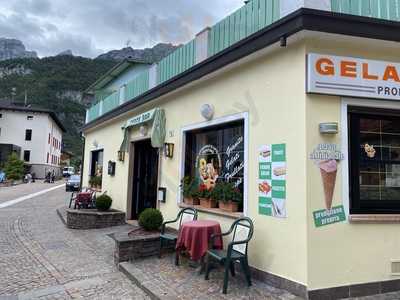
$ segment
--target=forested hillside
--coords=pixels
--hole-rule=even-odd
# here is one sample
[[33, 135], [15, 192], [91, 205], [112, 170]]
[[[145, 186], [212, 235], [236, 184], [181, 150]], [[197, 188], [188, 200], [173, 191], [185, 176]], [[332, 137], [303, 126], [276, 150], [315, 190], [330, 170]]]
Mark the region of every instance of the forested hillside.
[[40, 107], [50, 109], [56, 112], [68, 131], [64, 136], [65, 149], [79, 156], [81, 151], [81, 140], [79, 131], [84, 122], [86, 104], [82, 102], [82, 92], [115, 64], [115, 60], [96, 60], [68, 55], [42, 58], [28, 58], [0, 61], [0, 101], [9, 100], [23, 102], [26, 94], [29, 104]]

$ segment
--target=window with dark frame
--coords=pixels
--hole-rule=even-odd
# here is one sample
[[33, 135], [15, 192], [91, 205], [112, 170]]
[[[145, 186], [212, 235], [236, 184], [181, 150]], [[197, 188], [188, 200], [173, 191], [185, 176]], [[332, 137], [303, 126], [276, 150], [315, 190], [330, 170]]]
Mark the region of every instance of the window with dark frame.
[[33, 120], [33, 116], [29, 115], [27, 116], [27, 120]]
[[400, 213], [400, 111], [379, 109], [373, 109], [354, 107], [349, 107], [348, 111], [349, 129], [349, 167], [350, 177], [350, 214], [395, 214]]
[[30, 160], [30, 152], [32, 152], [28, 150], [24, 150], [24, 160], [25, 162], [29, 162]]
[[[194, 130], [186, 132], [185, 141], [186, 139], [185, 152], [185, 166], [184, 164], [185, 175], [196, 179], [196, 182], [210, 184], [209, 180], [214, 180], [209, 173], [209, 169], [216, 174], [216, 182], [224, 181], [225, 182], [232, 182], [240, 190], [243, 196], [244, 168], [244, 121], [241, 120]], [[243, 211], [242, 205], [238, 210]]]
[[25, 134], [25, 140], [27, 141], [31, 141], [32, 139], [32, 129], [26, 129]]

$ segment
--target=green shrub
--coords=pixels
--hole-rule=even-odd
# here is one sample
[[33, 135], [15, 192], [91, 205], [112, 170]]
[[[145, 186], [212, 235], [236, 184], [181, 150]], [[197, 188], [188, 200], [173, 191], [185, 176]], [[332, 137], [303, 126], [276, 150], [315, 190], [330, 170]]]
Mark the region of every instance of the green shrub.
[[186, 198], [194, 197], [194, 199], [197, 195], [197, 189], [198, 189], [196, 180], [192, 179], [190, 176], [186, 176], [181, 180], [181, 184], [180, 186], [182, 190], [183, 196]]
[[19, 180], [23, 178], [24, 172], [24, 162], [18, 158], [17, 154], [16, 153], [12, 153], [8, 158], [7, 162], [5, 163], [4, 170], [7, 180], [11, 180], [11, 181], [15, 180]]
[[100, 176], [94, 176], [89, 179], [89, 184], [93, 187], [100, 187], [102, 184], [102, 177]]
[[163, 222], [163, 218], [162, 214], [159, 210], [151, 208], [147, 208], [140, 214], [139, 219], [139, 225], [143, 227], [145, 230], [150, 231], [158, 230], [161, 226]]
[[105, 211], [109, 210], [112, 204], [112, 199], [110, 196], [106, 195], [100, 195], [100, 196], [96, 198], [96, 208], [100, 211]]

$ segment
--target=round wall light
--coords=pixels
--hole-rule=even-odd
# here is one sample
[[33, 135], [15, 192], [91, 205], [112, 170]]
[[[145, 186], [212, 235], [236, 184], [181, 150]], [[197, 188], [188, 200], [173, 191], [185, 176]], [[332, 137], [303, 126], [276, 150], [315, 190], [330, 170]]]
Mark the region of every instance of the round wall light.
[[211, 120], [213, 118], [214, 112], [214, 106], [210, 104], [203, 104], [200, 109], [200, 112], [203, 117], [207, 120]]
[[144, 137], [147, 136], [148, 130], [147, 126], [143, 125], [141, 126], [140, 126], [139, 130], [140, 136]]

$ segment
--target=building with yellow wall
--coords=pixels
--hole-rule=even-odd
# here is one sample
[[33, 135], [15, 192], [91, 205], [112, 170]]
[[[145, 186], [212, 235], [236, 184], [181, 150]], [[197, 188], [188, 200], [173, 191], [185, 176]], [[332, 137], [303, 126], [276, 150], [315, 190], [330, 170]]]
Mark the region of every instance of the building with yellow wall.
[[[243, 199], [238, 212], [228, 213], [218, 208], [198, 207], [201, 219], [212, 219], [220, 222], [223, 230], [227, 229], [235, 218], [245, 215], [254, 220], [255, 232], [249, 251], [250, 264], [257, 278], [311, 299], [326, 299], [384, 293], [400, 289], [400, 238], [397, 233], [400, 209], [400, 103], [400, 76], [399, 35], [400, 23], [376, 14], [371, 5], [368, 10], [359, 2], [360, 13], [367, 16], [354, 16], [353, 6], [346, 12], [345, 1], [287, 1], [253, 0], [225, 20], [201, 32], [194, 40], [155, 65], [149, 66], [104, 98], [98, 98], [88, 112], [84, 129], [85, 143], [83, 184], [87, 185], [91, 176], [102, 173], [102, 187], [113, 199], [113, 208], [125, 211], [128, 219], [136, 219], [145, 207], [158, 207], [166, 219], [173, 219], [181, 207], [185, 207], [180, 186], [183, 176], [199, 177], [203, 159], [216, 175], [216, 180], [233, 182], [241, 191]], [[121, 76], [135, 68], [135, 64], [117, 68], [116, 76]], [[98, 86], [100, 90], [114, 80], [110, 77]], [[159, 191], [166, 190], [165, 201], [159, 201]], [[115, 163], [115, 174], [108, 172], [108, 165]], [[167, 157], [164, 150], [172, 145], [173, 153]], [[400, 11], [399, 4], [395, 1], [396, 16]], [[390, 15], [394, 12], [390, 6], [385, 6]], [[156, 129], [155, 121], [162, 125]]]

